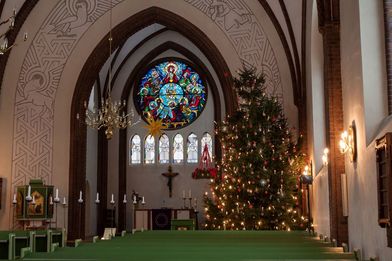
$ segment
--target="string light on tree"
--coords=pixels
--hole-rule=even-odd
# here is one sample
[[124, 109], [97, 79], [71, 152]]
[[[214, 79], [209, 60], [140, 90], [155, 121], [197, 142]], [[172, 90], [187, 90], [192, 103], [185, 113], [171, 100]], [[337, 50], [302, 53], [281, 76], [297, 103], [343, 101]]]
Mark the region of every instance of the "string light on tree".
[[279, 229], [288, 231], [292, 229], [303, 228], [303, 222], [298, 216], [298, 212], [293, 210], [298, 208], [300, 193], [298, 189], [298, 178], [303, 168], [303, 155], [300, 150], [300, 143], [294, 142], [281, 106], [277, 98], [265, 94], [264, 77], [256, 74], [255, 69], [245, 69], [239, 73], [239, 78], [233, 81], [239, 97], [239, 109], [224, 121], [217, 124], [216, 133], [222, 147], [222, 159], [216, 163], [221, 177], [214, 180], [211, 184], [212, 197], [205, 196], [206, 212], [206, 229], [252, 230], [257, 229]]

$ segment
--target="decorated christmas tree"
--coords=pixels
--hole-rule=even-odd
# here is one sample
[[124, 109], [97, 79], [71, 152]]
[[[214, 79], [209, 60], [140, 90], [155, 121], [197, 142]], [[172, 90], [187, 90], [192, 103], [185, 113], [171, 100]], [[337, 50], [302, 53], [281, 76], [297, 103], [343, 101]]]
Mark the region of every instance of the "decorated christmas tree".
[[278, 99], [266, 93], [263, 76], [257, 74], [255, 69], [243, 69], [239, 74], [239, 78], [234, 79], [234, 84], [239, 100], [239, 109], [224, 121], [217, 125], [216, 134], [220, 142], [222, 150], [222, 159], [217, 164], [220, 175], [211, 182], [211, 193], [206, 193], [205, 199], [206, 221], [206, 229], [254, 230], [261, 229], [275, 229], [286, 230], [304, 228], [298, 207], [300, 200], [299, 177], [303, 164], [304, 155], [299, 148], [299, 141], [295, 141], [291, 133], [281, 105]]

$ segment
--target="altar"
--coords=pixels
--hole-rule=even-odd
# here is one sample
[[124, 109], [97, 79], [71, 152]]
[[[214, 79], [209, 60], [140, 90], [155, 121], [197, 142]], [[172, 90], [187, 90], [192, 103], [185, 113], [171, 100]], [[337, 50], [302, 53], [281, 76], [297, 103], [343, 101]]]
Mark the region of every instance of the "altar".
[[[197, 213], [192, 209], [179, 209], [162, 208], [158, 209], [136, 209], [134, 212], [134, 216], [133, 229], [140, 230], [151, 230], [190, 229], [197, 229], [198, 226], [197, 221]], [[193, 224], [193, 228], [191, 228], [191, 223]]]

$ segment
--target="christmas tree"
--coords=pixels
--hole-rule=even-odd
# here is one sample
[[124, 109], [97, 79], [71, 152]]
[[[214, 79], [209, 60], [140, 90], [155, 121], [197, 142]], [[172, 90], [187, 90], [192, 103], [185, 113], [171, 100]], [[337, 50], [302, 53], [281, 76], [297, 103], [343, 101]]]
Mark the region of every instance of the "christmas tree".
[[299, 142], [294, 142], [288, 126], [287, 120], [284, 116], [281, 104], [277, 98], [266, 94], [264, 76], [256, 74], [256, 69], [244, 69], [239, 72], [239, 78], [234, 79], [234, 84], [239, 100], [238, 110], [225, 121], [217, 125], [216, 134], [220, 142], [222, 150], [222, 160], [216, 163], [221, 177], [211, 182], [211, 195], [206, 194], [204, 199], [206, 207], [206, 229], [254, 230], [261, 229], [279, 229], [286, 230], [302, 228], [304, 220], [300, 218], [298, 206], [300, 201], [299, 178], [303, 164], [304, 155], [299, 148]]

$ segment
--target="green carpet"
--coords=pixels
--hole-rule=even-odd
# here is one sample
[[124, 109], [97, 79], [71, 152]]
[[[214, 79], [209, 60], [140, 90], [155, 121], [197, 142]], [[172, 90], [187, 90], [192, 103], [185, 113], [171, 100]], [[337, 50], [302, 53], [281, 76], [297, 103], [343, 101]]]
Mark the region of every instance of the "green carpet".
[[61, 248], [52, 253], [34, 253], [23, 260], [121, 260], [154, 261], [217, 261], [223, 260], [228, 261], [286, 260], [353, 260], [353, 255], [346, 253], [342, 253], [340, 248], [332, 248], [316, 239], [309, 236], [304, 232], [260, 231], [145, 231], [123, 237], [118, 237], [110, 241], [101, 241], [95, 244], [91, 243], [86, 243], [77, 248]]

